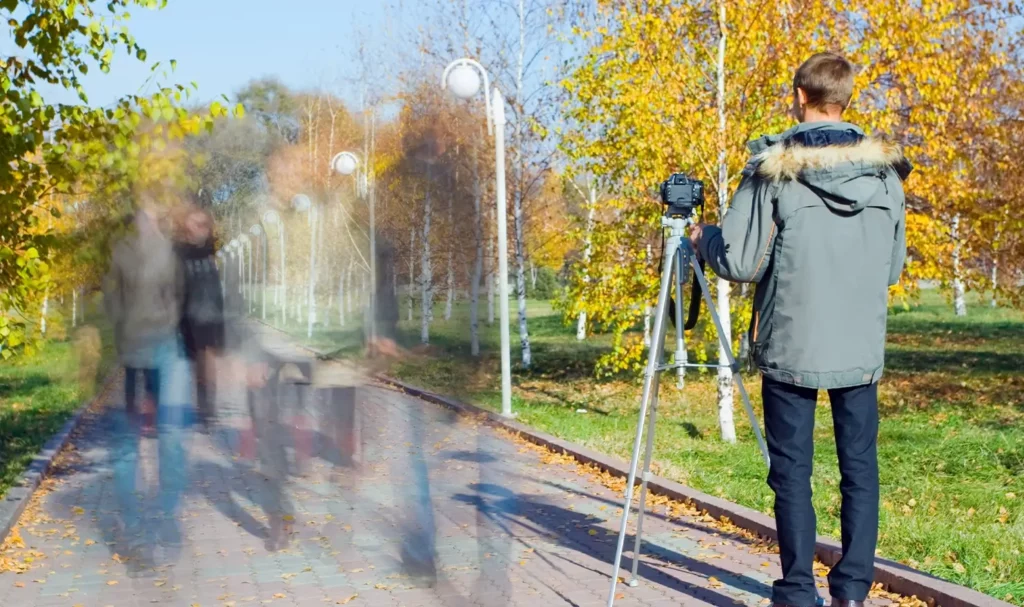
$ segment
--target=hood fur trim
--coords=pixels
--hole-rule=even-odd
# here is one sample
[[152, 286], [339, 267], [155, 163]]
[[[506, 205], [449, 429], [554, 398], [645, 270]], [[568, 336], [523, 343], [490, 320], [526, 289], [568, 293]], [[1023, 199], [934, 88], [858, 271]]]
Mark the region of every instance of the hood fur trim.
[[772, 146], [757, 155], [754, 160], [758, 163], [757, 172], [763, 177], [776, 181], [785, 179], [794, 180], [805, 170], [822, 169], [831, 169], [845, 163], [858, 163], [878, 167], [894, 165], [904, 157], [899, 146], [877, 138], [867, 137], [855, 144], [842, 146], [808, 147], [800, 145], [787, 146], [781, 143]]

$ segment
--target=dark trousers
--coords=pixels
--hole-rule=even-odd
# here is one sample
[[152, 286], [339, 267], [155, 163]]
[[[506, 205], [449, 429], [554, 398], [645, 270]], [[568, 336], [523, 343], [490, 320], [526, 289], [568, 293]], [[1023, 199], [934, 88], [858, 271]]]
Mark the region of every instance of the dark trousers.
[[[813, 571], [814, 550], [816, 539], [816, 519], [812, 503], [811, 479], [814, 447], [813, 436], [817, 390], [783, 383], [764, 377], [762, 382], [766, 435], [771, 461], [768, 482], [776, 496], [775, 505], [783, 578], [774, 584], [773, 601], [796, 607], [809, 607], [815, 604], [817, 594]], [[878, 414], [877, 383], [856, 387], [829, 390], [841, 479], [841, 527], [843, 557], [829, 574], [831, 596], [843, 600], [865, 601], [873, 580], [873, 562], [877, 539], [879, 516], [879, 488], [877, 454]]]
[[130, 414], [138, 413], [138, 405], [136, 399], [139, 372], [142, 372], [145, 394], [149, 396], [155, 401], [159, 393], [159, 375], [157, 369], [140, 369], [126, 366], [124, 383], [125, 389], [125, 405], [126, 411]]

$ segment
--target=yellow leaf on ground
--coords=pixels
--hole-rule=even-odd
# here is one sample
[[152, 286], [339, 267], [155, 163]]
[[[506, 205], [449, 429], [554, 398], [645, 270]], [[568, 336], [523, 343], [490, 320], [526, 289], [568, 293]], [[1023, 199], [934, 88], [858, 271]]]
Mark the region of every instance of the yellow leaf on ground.
[[25, 584], [21, 582], [16, 582], [14, 585], [15, 587], [20, 588], [24, 588], [25, 586]]
[[110, 580], [105, 583], [109, 586], [114, 586], [119, 584], [120, 583], [116, 580]]
[[353, 595], [346, 598], [337, 600], [335, 604], [339, 605], [343, 605], [347, 604], [353, 600], [358, 597], [358, 594], [353, 594]]
[[85, 541], [85, 545], [87, 546], [91, 546], [95, 544], [96, 542], [93, 540], [90, 539]]
[[83, 510], [85, 509], [79, 506], [75, 506], [72, 510], [74, 514], [79, 515], [83, 515], [85, 511]]
[[282, 593], [276, 593], [271, 597], [277, 599], [281, 599], [286, 598], [286, 595]]

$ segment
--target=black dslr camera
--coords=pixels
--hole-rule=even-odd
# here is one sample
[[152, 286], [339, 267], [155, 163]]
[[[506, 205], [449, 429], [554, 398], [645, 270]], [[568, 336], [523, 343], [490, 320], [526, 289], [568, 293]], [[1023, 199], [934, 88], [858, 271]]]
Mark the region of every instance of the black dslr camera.
[[691, 178], [681, 173], [674, 173], [661, 186], [660, 190], [662, 202], [666, 207], [665, 215], [669, 217], [681, 217], [686, 218], [690, 217], [695, 209], [704, 205], [704, 185], [702, 181]]

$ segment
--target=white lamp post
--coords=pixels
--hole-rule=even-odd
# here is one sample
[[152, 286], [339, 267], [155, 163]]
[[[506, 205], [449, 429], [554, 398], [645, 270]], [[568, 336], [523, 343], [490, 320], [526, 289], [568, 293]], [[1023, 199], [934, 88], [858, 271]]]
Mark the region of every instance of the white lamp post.
[[239, 247], [242, 252], [243, 258], [241, 269], [243, 277], [243, 292], [248, 302], [247, 313], [252, 313], [253, 300], [252, 251], [252, 244], [250, 239], [245, 233], [238, 235]]
[[445, 69], [442, 78], [442, 86], [461, 99], [470, 99], [476, 96], [480, 90], [482, 81], [485, 98], [488, 132], [495, 137], [497, 227], [499, 275], [500, 319], [502, 386], [502, 416], [512, 416], [511, 401], [511, 376], [508, 291], [507, 220], [507, 208], [505, 174], [505, 143], [504, 139], [505, 119], [504, 97], [496, 86], [491, 93], [487, 71], [477, 62], [466, 57], [452, 62]]
[[267, 240], [265, 236], [263, 228], [260, 224], [255, 224], [250, 227], [250, 234], [259, 239], [262, 245], [261, 249], [262, 269], [257, 271], [262, 271], [261, 306], [261, 319], [266, 320], [266, 314], [267, 264]]
[[299, 212], [309, 212], [310, 222], [310, 251], [307, 311], [307, 338], [312, 338], [312, 332], [316, 314], [315, 299], [316, 255], [317, 211], [317, 205], [311, 201], [309, 197], [303, 194], [298, 194], [292, 198], [292, 207]]
[[269, 210], [264, 213], [263, 218], [264, 223], [271, 225], [276, 225], [279, 232], [280, 255], [279, 262], [277, 294], [275, 298], [275, 303], [279, 305], [279, 312], [281, 319], [281, 326], [283, 327], [285, 322], [286, 302], [285, 275], [286, 269], [286, 264], [285, 233], [284, 224], [276, 210]]
[[237, 259], [237, 263], [235, 267], [235, 272], [237, 273], [238, 281], [236, 286], [238, 293], [242, 294], [242, 280], [243, 276], [242, 271], [242, 258], [238, 253], [240, 244], [237, 238], [232, 238], [228, 245], [229, 251]]
[[[370, 280], [369, 306], [370, 310], [367, 334], [372, 354], [376, 334], [376, 297], [377, 285], [376, 256], [375, 209], [375, 200], [374, 189], [370, 186], [369, 167], [365, 167], [357, 177], [357, 188], [362, 196], [368, 197], [369, 214]], [[359, 166], [358, 156], [351, 152], [345, 151], [336, 155], [331, 162], [331, 168], [338, 173], [346, 176], [356, 173]]]

